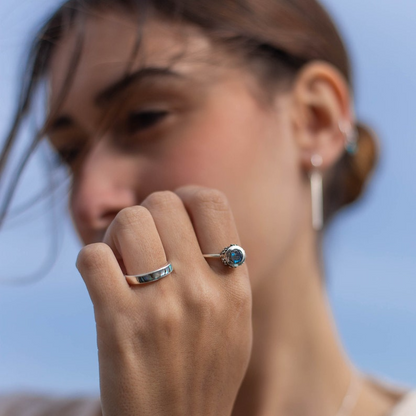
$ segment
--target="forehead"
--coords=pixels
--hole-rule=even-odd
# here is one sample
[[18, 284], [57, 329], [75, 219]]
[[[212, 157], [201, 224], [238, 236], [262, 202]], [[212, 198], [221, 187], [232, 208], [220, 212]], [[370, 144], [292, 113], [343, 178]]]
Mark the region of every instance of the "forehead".
[[[115, 12], [98, 12], [87, 18], [82, 35], [82, 53], [67, 101], [86, 93], [95, 94], [107, 85], [114, 83], [124, 76], [127, 68], [132, 72], [142, 67], [169, 67], [174, 70], [185, 75], [203, 76], [209, 70], [212, 76], [212, 69], [216, 66], [213, 59], [219, 55], [212, 53], [213, 47], [212, 42], [197, 29], [189, 25], [180, 25], [157, 19], [149, 19], [140, 30], [137, 23], [139, 18]], [[51, 99], [52, 104], [64, 85], [75, 52], [77, 48], [77, 32], [74, 28], [58, 43], [52, 58], [50, 72]], [[139, 38], [140, 36], [140, 47], [136, 56], [132, 56]]]

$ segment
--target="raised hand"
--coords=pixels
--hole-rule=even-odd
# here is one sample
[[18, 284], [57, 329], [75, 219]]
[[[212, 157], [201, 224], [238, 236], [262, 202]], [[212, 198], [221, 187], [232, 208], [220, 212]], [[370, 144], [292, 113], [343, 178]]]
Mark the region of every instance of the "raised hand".
[[[188, 185], [173, 192], [157, 192], [150, 195], [141, 205], [123, 209], [109, 226], [103, 242], [89, 245], [83, 248], [78, 257], [77, 266], [86, 284], [93, 303], [97, 328], [102, 406], [104, 416], [151, 416], [168, 415], [219, 416], [231, 414], [234, 401], [248, 365], [252, 340], [251, 305], [251, 290], [246, 264], [234, 270], [226, 266], [218, 259], [204, 259], [203, 253], [219, 253], [226, 245], [240, 243], [233, 216], [225, 196], [219, 191]], [[156, 282], [131, 287], [126, 281], [125, 274], [133, 275], [150, 272], [169, 263], [173, 266], [172, 274]]]

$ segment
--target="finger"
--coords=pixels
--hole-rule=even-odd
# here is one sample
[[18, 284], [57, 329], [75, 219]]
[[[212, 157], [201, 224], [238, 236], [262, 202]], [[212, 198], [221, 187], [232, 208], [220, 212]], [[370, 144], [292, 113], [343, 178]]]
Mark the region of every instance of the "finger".
[[188, 266], [190, 261], [195, 262], [201, 261], [201, 255], [197, 238], [190, 219], [181, 199], [175, 193], [168, 191], [156, 192], [148, 196], [142, 203], [151, 213], [164, 246], [167, 258], [178, 267], [184, 264]]
[[87, 287], [88, 291], [95, 308], [104, 305], [109, 306], [113, 304], [117, 304], [121, 305], [128, 290], [128, 286], [126, 282], [122, 271], [112, 250], [108, 245], [101, 243], [96, 243], [85, 246], [78, 255], [76, 265]]
[[[221, 192], [216, 190], [195, 186], [187, 186], [178, 189], [175, 191], [182, 200], [191, 219], [201, 250], [203, 254], [219, 254], [226, 247], [232, 244], [241, 244], [236, 227], [234, 218], [226, 196]], [[210, 259], [209, 262], [212, 268], [218, 272], [222, 273], [231, 271], [227, 267], [223, 265], [220, 259]]]
[[164, 248], [151, 213], [144, 206], [135, 206], [126, 208], [119, 212], [107, 231], [104, 238], [104, 242], [110, 246], [119, 262], [125, 274], [134, 275], [149, 273], [166, 265], [167, 261]]

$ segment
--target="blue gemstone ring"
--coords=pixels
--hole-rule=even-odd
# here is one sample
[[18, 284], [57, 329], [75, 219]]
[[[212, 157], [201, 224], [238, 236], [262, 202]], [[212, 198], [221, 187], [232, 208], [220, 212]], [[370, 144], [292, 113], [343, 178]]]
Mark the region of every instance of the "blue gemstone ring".
[[220, 254], [204, 254], [203, 256], [206, 258], [220, 258], [225, 266], [232, 268], [236, 268], [242, 265], [246, 261], [246, 256], [245, 252], [243, 248], [235, 244], [231, 244], [231, 245], [223, 249]]

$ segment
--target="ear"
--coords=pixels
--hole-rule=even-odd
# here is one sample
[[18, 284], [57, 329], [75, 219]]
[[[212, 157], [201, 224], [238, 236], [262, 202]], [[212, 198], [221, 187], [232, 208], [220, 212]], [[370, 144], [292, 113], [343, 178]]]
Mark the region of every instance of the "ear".
[[298, 75], [295, 81], [293, 89], [293, 98], [292, 117], [295, 139], [299, 147], [300, 161], [304, 170], [308, 171], [312, 168], [311, 159], [312, 155], [317, 154], [321, 156], [322, 162], [320, 169], [325, 171], [337, 162], [345, 150], [345, 132], [341, 131], [340, 125], [347, 125], [352, 126], [354, 117], [352, 110], [351, 95], [345, 77], [334, 67], [326, 62], [316, 61], [305, 66]]

